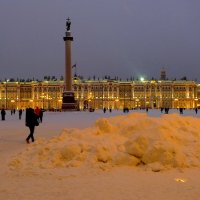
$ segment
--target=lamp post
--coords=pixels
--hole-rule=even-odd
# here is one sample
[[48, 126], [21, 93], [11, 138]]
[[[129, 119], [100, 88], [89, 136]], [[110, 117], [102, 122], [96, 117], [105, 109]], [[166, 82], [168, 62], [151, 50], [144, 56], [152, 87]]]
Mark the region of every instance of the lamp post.
[[195, 105], [192, 106], [195, 108], [199, 107], [198, 106], [197, 103], [198, 105], [198, 98], [193, 99], [195, 100]]
[[123, 105], [124, 108], [124, 110], [126, 106], [125, 103], [125, 99], [126, 95], [125, 90], [125, 84], [123, 88], [124, 90], [124, 104], [123, 102], [124, 106]]
[[5, 101], [6, 99], [5, 106], [6, 111], [7, 109], [7, 96], [8, 98], [7, 91], [7, 85], [9, 81], [9, 79], [7, 79], [6, 82], [6, 93], [5, 91], [6, 96]]
[[102, 111], [104, 108], [104, 92], [103, 83], [102, 86]]
[[6, 96], [5, 97], [5, 108], [7, 111], [7, 82], [6, 80], [5, 93]]
[[93, 97], [94, 105], [93, 103], [94, 107], [93, 106], [94, 110], [96, 106], [96, 99], [95, 92], [95, 88], [93, 91], [94, 95], [93, 93]]
[[42, 99], [42, 109], [44, 109], [44, 98], [46, 97], [43, 92], [41, 97]]
[[88, 100], [89, 104], [88, 109], [92, 108], [92, 92], [91, 93], [90, 91]]
[[33, 108], [33, 99], [30, 99], [29, 101], [31, 106], [28, 107], [31, 107]]
[[12, 104], [11, 109], [14, 109], [14, 106], [15, 100], [11, 100], [11, 106]]
[[118, 111], [118, 103], [119, 101], [118, 96], [115, 100], [115, 107]]
[[49, 95], [48, 100], [48, 110], [52, 109], [51, 108], [51, 101], [52, 99]]

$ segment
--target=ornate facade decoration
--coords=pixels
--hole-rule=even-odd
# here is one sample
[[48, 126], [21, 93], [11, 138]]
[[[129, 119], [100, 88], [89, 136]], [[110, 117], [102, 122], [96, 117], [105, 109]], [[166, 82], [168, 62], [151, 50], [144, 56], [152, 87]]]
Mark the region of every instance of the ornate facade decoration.
[[[105, 108], [120, 109], [127, 108], [131, 109], [138, 108], [150, 108], [157, 109], [162, 107], [173, 108], [195, 108], [200, 106], [200, 86], [194, 81], [181, 80], [179, 81], [164, 80], [130, 81], [106, 80], [82, 80], [75, 78], [73, 81], [73, 90], [75, 94], [75, 97], [79, 104], [80, 110], [87, 108], [101, 109]], [[13, 109], [24, 109], [28, 107], [35, 107], [37, 106], [46, 109], [61, 109], [62, 103], [62, 94], [64, 90], [64, 81], [43, 81], [21, 82], [13, 82], [5, 81], [0, 83], [0, 108]]]

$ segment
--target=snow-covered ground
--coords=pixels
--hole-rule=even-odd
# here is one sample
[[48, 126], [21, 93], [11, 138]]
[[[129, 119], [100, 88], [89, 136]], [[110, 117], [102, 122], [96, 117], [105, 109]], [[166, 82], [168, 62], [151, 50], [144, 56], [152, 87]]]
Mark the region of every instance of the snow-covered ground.
[[22, 115], [22, 120], [18, 120], [18, 112], [11, 116], [10, 112], [7, 112], [6, 121], [0, 121], [0, 199], [18, 199], [23, 200], [42, 199], [93, 200], [108, 200], [112, 199], [121, 200], [152, 200], [159, 199], [166, 200], [170, 199], [195, 200], [199, 199], [200, 193], [200, 174], [199, 170], [200, 166], [200, 110], [196, 115], [194, 110], [184, 110], [184, 114], [180, 115], [178, 110], [170, 110], [168, 114], [161, 114], [160, 110], [151, 110], [147, 113], [143, 110], [135, 110], [125, 114], [121, 111], [115, 111], [103, 113], [100, 109], [92, 113], [88, 112], [44, 112], [43, 123], [36, 127], [35, 134], [36, 143], [26, 144], [25, 139], [29, 132], [24, 122], [25, 114]]

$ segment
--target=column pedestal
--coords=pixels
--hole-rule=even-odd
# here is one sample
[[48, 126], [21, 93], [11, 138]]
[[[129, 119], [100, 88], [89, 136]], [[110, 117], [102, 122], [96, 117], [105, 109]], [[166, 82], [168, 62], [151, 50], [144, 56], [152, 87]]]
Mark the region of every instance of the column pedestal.
[[62, 110], [65, 111], [75, 111], [79, 110], [77, 101], [75, 100], [74, 93], [73, 91], [65, 91], [64, 93], [63, 91], [63, 95]]

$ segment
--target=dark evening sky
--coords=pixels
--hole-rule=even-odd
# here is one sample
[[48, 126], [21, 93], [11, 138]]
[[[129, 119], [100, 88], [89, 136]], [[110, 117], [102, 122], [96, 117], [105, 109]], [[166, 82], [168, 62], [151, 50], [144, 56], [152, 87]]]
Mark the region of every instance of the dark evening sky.
[[72, 62], [77, 64], [77, 73], [84, 76], [86, 78], [95, 76], [100, 78], [107, 74], [113, 77], [117, 76], [124, 79], [126, 78], [144, 76], [148, 79], [160, 77], [160, 71], [163, 66], [167, 73], [169, 79], [179, 79], [185, 76], [189, 79], [196, 79], [200, 82], [200, 1], [198, 0], [55, 0], [0, 0], [0, 79], [9, 78], [30, 78], [41, 79], [47, 75], [51, 76], [55, 75], [58, 78], [64, 74], [64, 44], [63, 37], [65, 33], [65, 26], [66, 20], [69, 16], [72, 22], [71, 29], [74, 40], [72, 47]]

